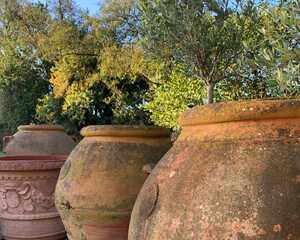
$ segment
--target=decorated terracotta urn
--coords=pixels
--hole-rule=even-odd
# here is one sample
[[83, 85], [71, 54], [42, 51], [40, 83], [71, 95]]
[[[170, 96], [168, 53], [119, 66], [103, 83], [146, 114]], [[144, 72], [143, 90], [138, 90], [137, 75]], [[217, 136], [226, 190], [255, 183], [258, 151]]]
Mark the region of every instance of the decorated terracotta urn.
[[268, 100], [264, 101], [233, 102], [221, 103], [195, 107], [183, 114], [180, 120], [182, 132], [172, 148], [156, 166], [142, 188], [135, 204], [131, 219], [129, 234], [129, 240], [260, 240], [295, 240], [300, 239], [300, 100]]
[[18, 132], [12, 136], [6, 137], [4, 141], [5, 143], [4, 151], [5, 151], [7, 155], [68, 155], [72, 150], [75, 146], [75, 143], [71, 137], [66, 134], [63, 127], [58, 125], [25, 125], [18, 127]]
[[142, 168], [156, 164], [159, 160], [168, 150], [171, 146], [169, 131], [161, 128], [151, 127], [129, 126], [108, 126], [91, 126], [84, 128], [81, 133], [85, 137], [72, 152], [62, 168], [56, 190], [56, 205], [61, 216], [67, 232], [69, 240], [127, 240], [128, 236], [128, 228], [131, 212], [137, 195], [148, 175]]
[[54, 192], [60, 169], [67, 157], [59, 156], [7, 156], [5, 157], [0, 157], [0, 226], [2, 237], [6, 240], [55, 240], [64, 239], [66, 235], [63, 225], [54, 203]]

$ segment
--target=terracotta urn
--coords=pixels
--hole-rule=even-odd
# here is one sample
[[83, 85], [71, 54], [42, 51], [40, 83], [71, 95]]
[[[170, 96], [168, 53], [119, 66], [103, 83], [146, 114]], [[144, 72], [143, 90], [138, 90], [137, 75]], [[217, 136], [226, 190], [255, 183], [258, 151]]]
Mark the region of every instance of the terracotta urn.
[[300, 239], [300, 99], [298, 100], [275, 100], [221, 103], [195, 107], [182, 115], [180, 121], [182, 132], [172, 148], [154, 168], [144, 185], [136, 201], [132, 215], [129, 232], [129, 240], [260, 240], [293, 240]]
[[171, 146], [169, 131], [161, 128], [151, 127], [129, 126], [107, 126], [91, 126], [84, 128], [80, 133], [85, 137], [76, 147], [69, 156], [61, 171], [58, 183], [56, 189], [56, 205], [61, 216], [67, 232], [69, 240], [127, 240], [130, 215], [137, 195], [148, 174], [142, 168], [148, 164], [155, 164], [168, 150]]
[[58, 125], [24, 125], [19, 127], [18, 128], [18, 132], [12, 136], [8, 137], [4, 140], [5, 142], [4, 152], [8, 155], [68, 155], [72, 150], [75, 146], [75, 143], [71, 137], [66, 134], [63, 127]]
[[5, 157], [0, 157], [0, 227], [2, 236], [6, 240], [53, 240], [64, 239], [66, 235], [64, 228], [59, 215], [55, 207], [54, 200], [54, 192], [60, 169], [65, 161], [66, 157], [62, 156], [7, 156]]

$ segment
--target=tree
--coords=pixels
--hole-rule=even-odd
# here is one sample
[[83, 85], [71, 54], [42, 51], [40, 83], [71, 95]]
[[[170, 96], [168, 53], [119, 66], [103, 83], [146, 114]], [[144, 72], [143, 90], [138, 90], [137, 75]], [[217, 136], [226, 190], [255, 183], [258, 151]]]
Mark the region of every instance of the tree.
[[259, 30], [264, 37], [260, 45], [261, 54], [256, 56], [257, 61], [260, 65], [265, 66], [270, 70], [270, 77], [276, 81], [276, 95], [286, 97], [300, 96], [300, 36], [300, 1], [290, 0], [288, 1], [283, 1], [279, 6], [264, 6], [261, 13], [266, 23]]
[[[78, 25], [67, 23], [70, 28], [62, 27], [60, 22], [57, 26], [58, 31], [54, 31], [50, 39], [57, 39], [57, 43], [53, 47], [60, 48], [60, 51], [55, 50], [48, 53], [46, 57], [54, 61], [49, 80], [52, 86], [52, 93], [42, 99], [37, 107], [37, 118], [40, 122], [49, 121], [61, 121], [66, 125], [71, 126], [72, 131], [76, 128], [76, 132], [83, 126], [90, 124], [124, 123], [128, 124], [139, 123], [149, 123], [148, 117], [141, 107], [145, 101], [146, 93], [149, 88], [149, 83], [142, 70], [146, 64], [144, 58], [143, 51], [131, 42], [124, 41], [125, 35], [121, 34], [121, 30], [128, 20], [129, 4], [116, 5], [114, 1], [106, 4], [102, 10], [103, 14], [99, 18], [88, 16]], [[54, 113], [49, 114], [54, 118], [49, 119], [44, 115], [53, 110], [60, 110], [59, 116]], [[55, 56], [50, 54], [59, 52]], [[129, 32], [127, 36], [132, 35]]]
[[34, 31], [40, 31], [39, 24], [25, 25], [19, 22], [21, 13], [24, 9], [24, 5], [16, 1], [2, 1], [0, 7], [0, 88], [0, 121], [8, 130], [13, 131], [21, 124], [27, 124], [33, 121], [35, 113], [35, 106], [38, 99], [46, 93], [47, 93], [49, 85], [47, 79], [46, 64], [36, 56], [34, 46], [27, 41], [27, 40], [32, 38], [24, 32], [25, 27]]
[[[125, 71], [117, 72], [114, 68], [109, 70], [106, 67], [103, 73], [101, 70], [101, 60], [103, 56], [96, 57], [86, 56], [73, 56], [64, 57], [61, 61], [56, 63], [55, 68], [53, 68], [50, 81], [52, 84], [54, 94], [41, 101], [37, 108], [38, 115], [37, 116], [38, 120], [42, 122], [54, 121], [63, 123], [72, 133], [77, 132], [82, 126], [94, 124], [123, 123], [129, 124], [144, 123], [148, 123], [148, 117], [142, 112], [141, 105], [145, 102], [146, 93], [149, 87], [146, 79], [142, 76], [135, 75], [134, 77]], [[56, 111], [58, 108], [61, 114], [57, 115], [52, 110]], [[51, 119], [45, 118], [45, 115], [49, 115], [50, 110]]]
[[[204, 93], [206, 88], [208, 102], [230, 100], [284, 96], [300, 96], [299, 67], [299, 3], [294, 0], [289, 0], [277, 5], [260, 4], [250, 0], [152, 0], [105, 0], [98, 16], [93, 16], [83, 11], [71, 0], [49, 0], [46, 4], [17, 0], [12, 1], [0, 0], [0, 92], [2, 104], [15, 104], [16, 108], [2, 106], [3, 119], [10, 114], [11, 128], [15, 128], [17, 123], [33, 122], [62, 124], [73, 134], [85, 125], [114, 123], [123, 124], [155, 124], [178, 129], [177, 118], [182, 111], [191, 106], [204, 103]], [[16, 96], [27, 102], [23, 105], [16, 103]]]
[[236, 100], [241, 99], [281, 97], [294, 97], [300, 95], [300, 74], [299, 34], [300, 27], [299, 12], [299, 2], [291, 0], [278, 5], [262, 4], [259, 8], [257, 14], [257, 28], [252, 37], [243, 41], [245, 52], [237, 62], [237, 66], [239, 70], [236, 75], [219, 84], [217, 88], [217, 97], [221, 100], [225, 98]]
[[60, 21], [64, 21], [66, 20], [70, 22], [70, 21], [74, 21], [76, 18], [77, 9], [73, 0], [56, 0], [52, 2], [54, 12], [56, 19], [58, 19]]
[[[2, 60], [3, 79], [17, 79], [12, 82], [16, 85], [8, 84], [2, 86], [2, 94], [10, 93], [16, 90], [14, 86], [21, 86], [22, 79], [26, 80], [26, 84], [31, 87], [41, 81], [40, 85], [42, 92], [37, 88], [30, 105], [25, 105], [29, 111], [25, 117], [27, 123], [35, 121], [42, 123], [62, 123], [72, 132], [77, 132], [83, 126], [90, 124], [119, 123], [148, 123], [148, 118], [141, 107], [145, 100], [146, 92], [149, 88], [149, 84], [141, 69], [145, 64], [143, 52], [140, 48], [134, 45], [137, 34], [134, 30], [135, 21], [132, 17], [132, 7], [133, 1], [108, 1], [104, 6], [100, 17], [90, 16], [78, 8], [72, 0], [58, 0], [48, 1], [47, 4], [18, 1], [1, 1], [0, 31]], [[23, 65], [33, 64], [28, 69], [29, 75], [25, 75]], [[9, 70], [7, 65], [10, 60], [15, 61], [8, 66], [17, 69], [15, 73]], [[26, 94], [20, 90], [18, 96], [22, 98]], [[8, 52], [12, 52], [15, 58], [9, 59]], [[18, 123], [21, 117], [16, 115], [14, 118]], [[17, 105], [16, 111], [21, 110], [21, 106]], [[42, 87], [44, 82], [47, 86], [46, 90]]]
[[33, 121], [35, 114], [35, 106], [39, 98], [48, 92], [48, 82], [43, 71], [43, 67], [33, 62], [23, 59], [19, 56], [12, 56], [8, 57], [6, 52], [5, 57], [6, 61], [1, 63], [0, 68], [0, 123], [4, 125], [7, 131], [14, 132], [19, 125], [23, 124], [27, 124]]
[[252, 21], [252, 16], [255, 11], [254, 3], [250, 1], [218, 1], [210, 0], [206, 1], [190, 0], [185, 1], [173, 0], [164, 1], [160, 0], [150, 1], [140, 0], [139, 3], [141, 14], [142, 30], [145, 46], [152, 52], [164, 57], [170, 58], [175, 62], [184, 64], [189, 67], [187, 71], [192, 72], [194, 76], [205, 83], [207, 87], [207, 98], [209, 103], [213, 103], [214, 90], [217, 83], [226, 79], [234, 72], [234, 67], [237, 61], [243, 52], [243, 39], [250, 37], [255, 27]]
[[107, 30], [113, 34], [115, 38], [115, 42], [120, 45], [124, 44], [126, 45], [134, 43], [140, 38], [140, 18], [139, 11], [137, 7], [136, 0], [106, 0], [103, 4], [101, 11], [101, 15], [100, 22], [102, 23], [102, 27]]

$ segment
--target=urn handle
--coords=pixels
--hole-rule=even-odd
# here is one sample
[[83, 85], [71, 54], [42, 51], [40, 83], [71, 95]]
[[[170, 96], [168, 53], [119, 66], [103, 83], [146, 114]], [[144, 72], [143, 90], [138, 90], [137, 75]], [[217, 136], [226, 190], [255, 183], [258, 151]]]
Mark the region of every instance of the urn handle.
[[4, 136], [3, 139], [3, 149], [5, 149], [7, 145], [8, 145], [10, 141], [13, 141], [11, 140], [15, 137], [11, 136]]
[[142, 172], [148, 173], [146, 174], [150, 175], [155, 166], [155, 164], [151, 163], [144, 165], [142, 170], [144, 171]]

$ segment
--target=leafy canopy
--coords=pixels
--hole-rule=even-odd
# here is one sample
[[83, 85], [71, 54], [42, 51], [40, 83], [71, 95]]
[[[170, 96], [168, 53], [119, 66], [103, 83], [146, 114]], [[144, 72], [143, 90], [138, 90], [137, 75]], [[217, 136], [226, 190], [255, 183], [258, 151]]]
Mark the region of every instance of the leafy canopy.
[[188, 67], [188, 71], [192, 72], [194, 76], [205, 83], [208, 88], [208, 101], [213, 102], [213, 91], [216, 83], [225, 79], [234, 71], [236, 62], [243, 52], [243, 40], [251, 35], [255, 26], [252, 19], [255, 11], [254, 3], [251, 1], [218, 1], [210, 0], [206, 1], [190, 0], [185, 1], [177, 0], [156, 0], [152, 1], [140, 0], [141, 18], [142, 30], [145, 45], [151, 52], [164, 58], [171, 59], [177, 63], [181, 63]]

